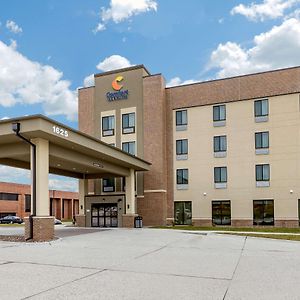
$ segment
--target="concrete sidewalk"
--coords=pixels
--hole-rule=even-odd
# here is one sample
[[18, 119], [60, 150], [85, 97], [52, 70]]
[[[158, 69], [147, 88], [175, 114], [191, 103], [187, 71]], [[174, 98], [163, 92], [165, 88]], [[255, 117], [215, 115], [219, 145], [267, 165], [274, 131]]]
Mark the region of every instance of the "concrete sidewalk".
[[300, 299], [300, 243], [287, 241], [250, 238], [209, 233], [200, 234], [171, 230], [145, 229], [113, 229], [67, 237], [48, 243], [16, 243], [0, 242], [0, 298], [16, 299], [156, 299]]

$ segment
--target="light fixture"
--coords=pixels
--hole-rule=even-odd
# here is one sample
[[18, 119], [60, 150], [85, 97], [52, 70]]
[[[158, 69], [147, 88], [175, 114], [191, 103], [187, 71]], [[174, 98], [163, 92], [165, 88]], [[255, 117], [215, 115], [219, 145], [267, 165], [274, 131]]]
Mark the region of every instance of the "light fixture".
[[205, 192], [202, 194], [205, 196], [208, 194]]
[[97, 162], [93, 162], [93, 166], [96, 167], [103, 168], [105, 167], [101, 164]]
[[60, 167], [61, 165], [62, 164], [57, 164], [57, 167]]

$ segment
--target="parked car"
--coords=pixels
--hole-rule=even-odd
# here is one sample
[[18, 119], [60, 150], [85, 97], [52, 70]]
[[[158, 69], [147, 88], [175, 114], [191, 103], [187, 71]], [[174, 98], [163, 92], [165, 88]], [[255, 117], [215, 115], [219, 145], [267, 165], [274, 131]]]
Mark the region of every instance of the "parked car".
[[61, 225], [62, 224], [61, 220], [55, 218], [54, 221], [54, 225]]
[[19, 224], [23, 223], [23, 219], [19, 217], [15, 216], [5, 216], [7, 217], [0, 218], [0, 223], [3, 224], [15, 224], [15, 223]]

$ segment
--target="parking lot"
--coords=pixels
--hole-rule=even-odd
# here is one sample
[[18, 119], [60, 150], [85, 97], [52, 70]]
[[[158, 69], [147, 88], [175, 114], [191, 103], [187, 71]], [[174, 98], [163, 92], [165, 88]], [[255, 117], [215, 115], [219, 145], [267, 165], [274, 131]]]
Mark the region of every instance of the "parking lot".
[[[18, 243], [0, 242], [0, 294], [2, 298], [13, 299], [300, 299], [300, 243], [296, 242], [215, 234], [153, 229], [84, 229], [70, 228], [62, 226], [55, 229], [62, 232], [61, 238], [53, 242], [41, 243]], [[21, 232], [22, 228], [8, 228], [0, 227], [0, 235], [10, 231]]]

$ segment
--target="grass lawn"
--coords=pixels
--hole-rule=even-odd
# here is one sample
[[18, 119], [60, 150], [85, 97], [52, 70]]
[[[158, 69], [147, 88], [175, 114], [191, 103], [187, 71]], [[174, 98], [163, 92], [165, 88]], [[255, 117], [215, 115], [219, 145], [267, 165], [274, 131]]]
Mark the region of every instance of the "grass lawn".
[[278, 239], [285, 240], [300, 241], [300, 235], [285, 235], [275, 234], [277, 235], [271, 234], [262, 234], [244, 233], [233, 233], [225, 232], [221, 234], [233, 235], [244, 236], [254, 237], [265, 238]]
[[169, 227], [165, 226], [157, 226], [151, 228], [164, 229], [184, 230], [199, 231], [232, 231], [253, 232], [262, 232], [283, 233], [300, 233], [300, 228], [288, 228], [268, 227], [239, 227], [215, 226], [207, 227], [187, 226], [173, 226]]
[[24, 226], [24, 222], [23, 224], [0, 224], [0, 227], [20, 227]]

